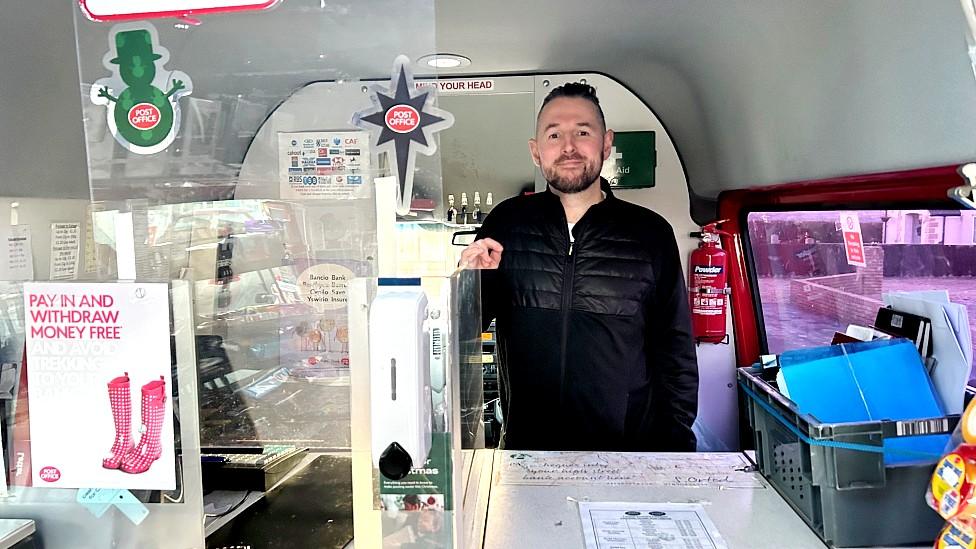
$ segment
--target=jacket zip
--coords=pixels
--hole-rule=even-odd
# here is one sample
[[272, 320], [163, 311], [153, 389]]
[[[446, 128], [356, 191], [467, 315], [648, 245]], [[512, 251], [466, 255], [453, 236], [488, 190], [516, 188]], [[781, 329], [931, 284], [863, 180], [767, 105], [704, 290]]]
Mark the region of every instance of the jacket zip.
[[560, 380], [559, 409], [562, 410], [564, 406], [565, 394], [565, 375], [567, 358], [568, 326], [572, 300], [573, 284], [575, 265], [575, 257], [573, 254], [573, 248], [574, 244], [571, 233], [569, 236], [569, 244], [562, 287], [562, 329], [560, 351]]
[[[565, 377], [566, 373], [569, 317], [571, 310], [575, 269], [574, 240], [568, 225], [568, 219], [560, 203], [561, 226], [566, 228], [568, 245], [564, 271], [561, 300], [562, 314], [562, 331], [560, 345], [559, 411], [564, 409], [566, 385]], [[590, 209], [575, 223], [574, 228], [590, 215]], [[607, 197], [611, 196], [608, 191]]]

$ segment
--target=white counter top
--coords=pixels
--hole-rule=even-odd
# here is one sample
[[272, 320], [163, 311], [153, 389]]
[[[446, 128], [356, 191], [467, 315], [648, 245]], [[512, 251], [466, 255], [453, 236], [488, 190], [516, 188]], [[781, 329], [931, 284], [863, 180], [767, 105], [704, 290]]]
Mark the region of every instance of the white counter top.
[[[825, 549], [824, 545], [817, 536], [772, 487], [761, 481], [762, 488], [720, 488], [706, 485], [698, 487], [655, 485], [658, 481], [653, 479], [635, 483], [632, 478], [621, 485], [603, 485], [588, 478], [581, 483], [548, 485], [518, 484], [510, 477], [503, 478], [504, 460], [510, 460], [515, 453], [511, 451], [495, 451], [483, 545], [484, 549], [543, 548], [569, 549], [584, 546], [577, 501], [614, 502], [701, 503], [731, 549]], [[707, 463], [717, 454], [683, 454], [682, 457], [707, 469]], [[762, 479], [758, 472], [745, 473]], [[520, 452], [531, 457], [534, 452]]]

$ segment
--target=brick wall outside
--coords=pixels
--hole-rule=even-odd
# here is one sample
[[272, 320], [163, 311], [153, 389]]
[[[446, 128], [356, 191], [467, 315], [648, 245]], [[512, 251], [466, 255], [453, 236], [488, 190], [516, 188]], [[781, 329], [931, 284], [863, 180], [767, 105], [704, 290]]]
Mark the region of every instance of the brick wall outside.
[[861, 295], [872, 298], [881, 301], [882, 281], [884, 274], [884, 248], [881, 246], [866, 246], [865, 251], [867, 267], [863, 268], [857, 268], [857, 274], [861, 275]]
[[790, 280], [790, 301], [795, 305], [838, 320], [838, 330], [843, 331], [847, 324], [871, 325], [876, 317], [877, 311], [882, 305], [881, 298], [881, 288], [883, 273], [883, 248], [879, 246], [870, 246], [865, 248], [867, 268], [858, 267], [855, 273]]

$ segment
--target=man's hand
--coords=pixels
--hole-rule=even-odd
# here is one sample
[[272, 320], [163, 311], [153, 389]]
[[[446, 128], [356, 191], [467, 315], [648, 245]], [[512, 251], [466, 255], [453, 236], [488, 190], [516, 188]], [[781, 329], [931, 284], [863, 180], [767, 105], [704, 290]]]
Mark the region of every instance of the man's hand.
[[503, 249], [502, 245], [493, 239], [489, 238], [477, 240], [465, 248], [461, 253], [460, 268], [465, 269], [497, 269], [500, 262]]

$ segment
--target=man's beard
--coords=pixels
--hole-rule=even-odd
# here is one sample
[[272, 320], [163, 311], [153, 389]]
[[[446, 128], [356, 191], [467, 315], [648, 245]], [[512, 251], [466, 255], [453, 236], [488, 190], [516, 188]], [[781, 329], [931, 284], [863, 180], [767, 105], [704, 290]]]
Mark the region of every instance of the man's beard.
[[[590, 187], [590, 185], [596, 181], [599, 175], [601, 167], [595, 162], [591, 162], [587, 161], [581, 157], [577, 156], [570, 158], [561, 158], [547, 169], [543, 169], [544, 176], [550, 186], [561, 193], [568, 194], [580, 193]], [[567, 160], [579, 160], [584, 162], [583, 170], [574, 175], [565, 176], [558, 173], [559, 163]]]

